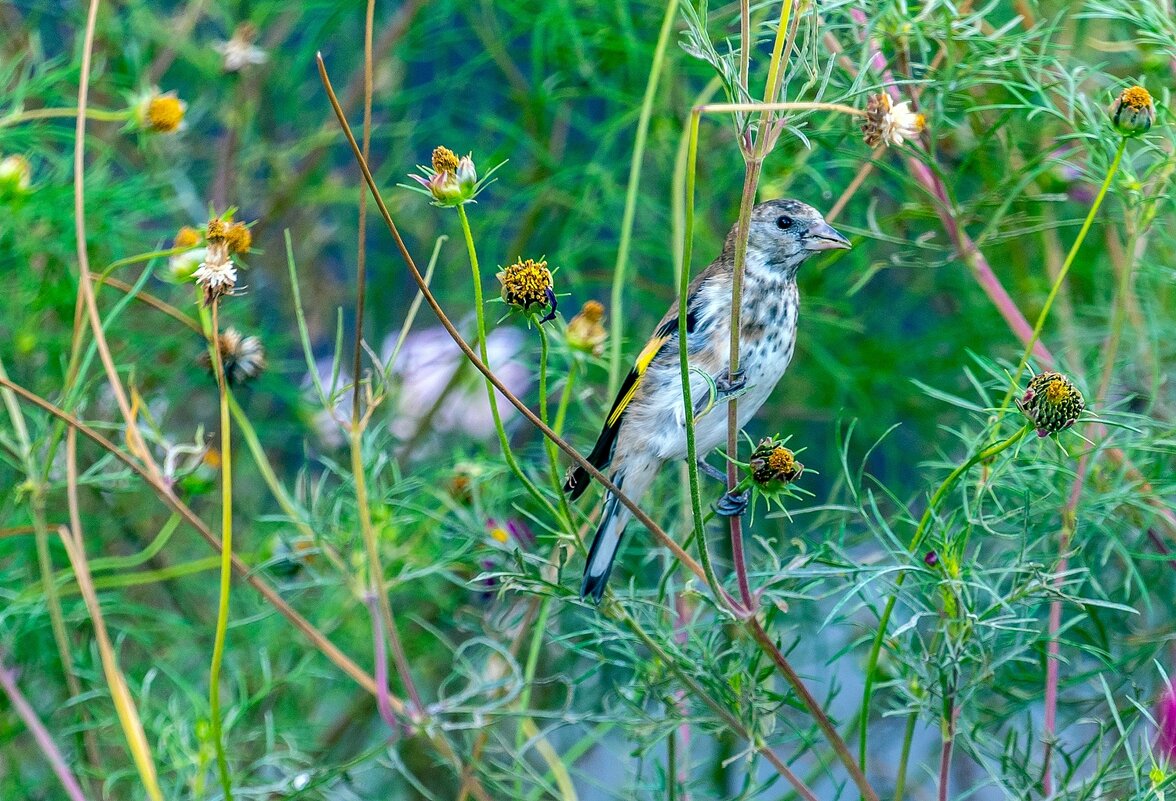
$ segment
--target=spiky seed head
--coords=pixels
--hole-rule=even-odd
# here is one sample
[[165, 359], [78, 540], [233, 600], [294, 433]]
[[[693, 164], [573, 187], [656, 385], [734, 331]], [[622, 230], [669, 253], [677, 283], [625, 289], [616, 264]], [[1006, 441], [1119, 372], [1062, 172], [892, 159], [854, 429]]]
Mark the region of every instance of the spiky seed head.
[[787, 485], [798, 479], [803, 474], [804, 466], [796, 460], [794, 452], [773, 438], [764, 438], [759, 444], [752, 454], [749, 464], [753, 481], [762, 486], [777, 484]]
[[1039, 438], [1058, 433], [1072, 426], [1086, 407], [1083, 395], [1070, 379], [1061, 373], [1051, 371], [1039, 374], [1030, 381], [1023, 395], [1017, 402], [1022, 412], [1034, 426]]

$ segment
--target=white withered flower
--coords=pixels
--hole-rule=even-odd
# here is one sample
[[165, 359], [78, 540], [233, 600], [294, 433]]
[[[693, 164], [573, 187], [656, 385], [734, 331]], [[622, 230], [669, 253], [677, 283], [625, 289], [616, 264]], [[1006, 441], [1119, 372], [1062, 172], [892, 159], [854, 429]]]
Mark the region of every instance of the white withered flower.
[[261, 48], [254, 44], [257, 34], [256, 26], [245, 21], [237, 26], [231, 39], [214, 43], [213, 48], [223, 57], [223, 70], [227, 73], [238, 72], [249, 66], [264, 64], [268, 59], [268, 54]]
[[869, 97], [866, 112], [866, 120], [862, 127], [865, 142], [872, 148], [884, 143], [888, 146], [900, 146], [908, 139], [914, 139], [925, 129], [926, 123], [924, 115], [911, 110], [909, 101], [893, 104], [889, 95], [885, 91]]

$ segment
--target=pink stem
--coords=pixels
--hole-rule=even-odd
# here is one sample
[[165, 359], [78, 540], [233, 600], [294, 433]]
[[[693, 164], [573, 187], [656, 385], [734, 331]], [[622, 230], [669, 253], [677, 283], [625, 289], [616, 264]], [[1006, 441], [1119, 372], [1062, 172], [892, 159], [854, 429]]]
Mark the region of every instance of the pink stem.
[[370, 593], [364, 598], [372, 621], [374, 653], [374, 679], [376, 687], [377, 708], [381, 718], [395, 732], [401, 732], [401, 726], [396, 717], [390, 701], [388, 686], [389, 673], [388, 668], [387, 645], [376, 596]]
[[16, 672], [0, 662], [0, 686], [8, 696], [15, 710], [33, 736], [65, 790], [71, 801], [86, 801], [85, 796], [77, 780], [70, 770], [64, 758], [50, 734], [16, 684]]

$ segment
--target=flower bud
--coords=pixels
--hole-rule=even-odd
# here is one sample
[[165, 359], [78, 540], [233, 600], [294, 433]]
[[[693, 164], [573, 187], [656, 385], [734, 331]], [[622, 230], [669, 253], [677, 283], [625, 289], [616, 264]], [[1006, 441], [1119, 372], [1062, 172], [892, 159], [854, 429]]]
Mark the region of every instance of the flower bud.
[[460, 189], [464, 197], [471, 197], [477, 185], [478, 179], [475, 165], [470, 154], [460, 159], [456, 172], [456, 174]]
[[27, 193], [31, 186], [31, 170], [28, 160], [22, 155], [11, 155], [0, 160], [0, 189], [16, 194], [22, 195]]
[[593, 300], [585, 303], [580, 312], [569, 321], [566, 334], [568, 344], [571, 348], [597, 356], [603, 353], [607, 332], [602, 323], [604, 312], [603, 304]]
[[1074, 425], [1085, 406], [1085, 401], [1081, 393], [1069, 378], [1057, 372], [1045, 372], [1036, 376], [1030, 381], [1024, 394], [1017, 402], [1018, 407], [1034, 426], [1039, 437], [1058, 433]]
[[1150, 93], [1141, 86], [1136, 85], [1123, 90], [1115, 100], [1109, 109], [1113, 126], [1122, 136], [1137, 136], [1146, 133], [1152, 125], [1156, 116], [1156, 110]]

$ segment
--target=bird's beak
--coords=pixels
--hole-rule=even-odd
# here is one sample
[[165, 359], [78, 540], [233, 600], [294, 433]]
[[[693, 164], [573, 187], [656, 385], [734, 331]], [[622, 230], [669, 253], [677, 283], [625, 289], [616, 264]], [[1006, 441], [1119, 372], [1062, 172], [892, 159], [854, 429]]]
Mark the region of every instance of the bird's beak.
[[813, 222], [805, 234], [804, 247], [810, 251], [820, 251], [834, 249], [849, 249], [853, 246], [845, 237], [824, 221]]

